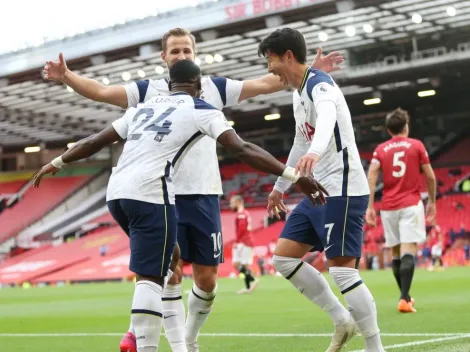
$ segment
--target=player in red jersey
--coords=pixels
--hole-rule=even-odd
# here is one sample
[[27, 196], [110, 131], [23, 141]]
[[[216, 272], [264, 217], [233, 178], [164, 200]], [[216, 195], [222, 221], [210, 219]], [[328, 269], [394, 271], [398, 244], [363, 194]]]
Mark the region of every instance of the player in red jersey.
[[238, 293], [249, 293], [253, 291], [257, 285], [258, 281], [252, 276], [250, 267], [253, 263], [253, 248], [254, 244], [251, 232], [251, 217], [249, 212], [245, 208], [243, 199], [240, 195], [236, 195], [230, 198], [230, 208], [237, 213], [235, 224], [236, 228], [236, 239], [232, 251], [232, 262], [235, 269], [244, 275], [244, 277], [246, 288], [238, 291]]
[[387, 244], [392, 250], [393, 260], [392, 265], [394, 275], [401, 292], [398, 310], [403, 313], [416, 311], [409, 293], [414, 273], [417, 244], [426, 241], [425, 213], [420, 191], [421, 180], [420, 171], [426, 175], [429, 199], [426, 210], [427, 221], [433, 222], [436, 214], [436, 179], [428, 155], [422, 142], [408, 137], [409, 131], [409, 113], [399, 108], [386, 116], [386, 127], [392, 138], [378, 146], [374, 152], [368, 174], [369, 186], [371, 191], [366, 218], [367, 223], [376, 226], [376, 213], [374, 207], [374, 198], [377, 179], [381, 169], [383, 174], [383, 194], [381, 214]]

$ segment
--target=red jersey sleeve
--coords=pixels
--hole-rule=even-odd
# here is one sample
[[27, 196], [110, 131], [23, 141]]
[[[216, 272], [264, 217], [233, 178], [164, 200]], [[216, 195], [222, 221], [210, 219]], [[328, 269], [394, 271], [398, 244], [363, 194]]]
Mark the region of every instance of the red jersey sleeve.
[[419, 159], [420, 165], [427, 164], [431, 163], [430, 162], [428, 154], [424, 145], [421, 141], [417, 141], [417, 146], [419, 155]]
[[382, 162], [380, 152], [380, 146], [379, 146], [374, 150], [373, 155], [371, 161], [371, 163], [378, 163], [380, 165]]

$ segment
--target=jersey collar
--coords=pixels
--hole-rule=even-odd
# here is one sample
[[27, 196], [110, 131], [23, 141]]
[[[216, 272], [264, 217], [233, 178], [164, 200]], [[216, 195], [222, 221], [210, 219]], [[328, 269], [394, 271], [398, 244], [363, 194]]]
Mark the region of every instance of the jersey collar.
[[299, 91], [300, 95], [305, 87], [306, 83], [307, 82], [310, 71], [310, 67], [308, 67], [305, 71], [302, 81]]

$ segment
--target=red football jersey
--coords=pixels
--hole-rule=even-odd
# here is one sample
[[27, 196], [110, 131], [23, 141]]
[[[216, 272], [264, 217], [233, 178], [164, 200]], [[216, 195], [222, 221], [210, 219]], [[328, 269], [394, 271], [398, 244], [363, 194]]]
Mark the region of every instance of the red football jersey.
[[420, 191], [421, 179], [420, 173], [421, 169], [421, 165], [430, 163], [425, 147], [421, 141], [415, 139], [404, 137], [393, 137], [393, 138], [379, 145], [374, 152], [372, 161], [380, 164], [383, 174], [383, 188], [382, 210], [395, 210], [400, 209], [418, 204], [421, 199]]
[[254, 244], [251, 232], [251, 217], [249, 212], [246, 209], [237, 213], [236, 220], [236, 242], [245, 244], [246, 246], [253, 247]]

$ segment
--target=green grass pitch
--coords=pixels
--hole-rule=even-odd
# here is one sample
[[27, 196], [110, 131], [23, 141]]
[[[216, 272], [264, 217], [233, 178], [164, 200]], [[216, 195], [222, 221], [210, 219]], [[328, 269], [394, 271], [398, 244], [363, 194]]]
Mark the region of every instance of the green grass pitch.
[[[120, 337], [128, 328], [133, 285], [129, 283], [106, 283], [24, 289], [0, 289], [0, 350], [6, 352], [46, 351], [51, 352], [117, 352]], [[251, 295], [238, 295], [234, 292], [243, 286], [240, 279], [222, 279], [219, 283], [219, 290], [213, 311], [202, 331], [200, 342], [202, 352], [230, 351], [235, 352], [313, 352], [326, 350], [333, 327], [327, 316], [302, 296], [282, 277], [263, 277], [258, 289]], [[470, 267], [449, 269], [443, 272], [428, 272], [422, 269], [416, 272], [412, 292], [416, 299], [418, 314], [400, 315], [396, 310], [398, 292], [391, 271], [362, 272], [363, 278], [370, 288], [377, 302], [380, 326], [386, 351], [429, 352], [470, 352]], [[360, 351], [363, 347], [362, 337], [355, 337], [344, 351]], [[168, 345], [163, 335], [159, 351], [170, 352]], [[191, 280], [186, 280], [184, 285], [186, 292], [191, 286]]]

